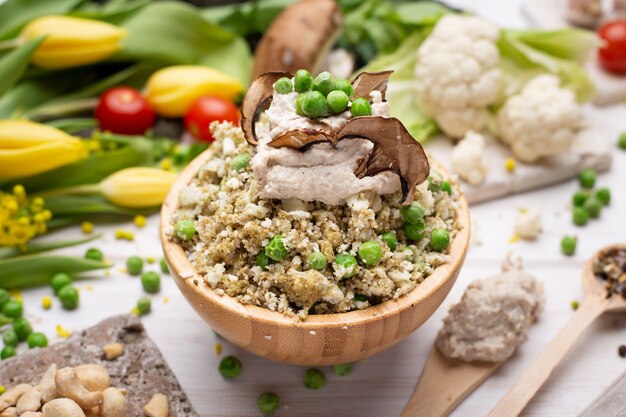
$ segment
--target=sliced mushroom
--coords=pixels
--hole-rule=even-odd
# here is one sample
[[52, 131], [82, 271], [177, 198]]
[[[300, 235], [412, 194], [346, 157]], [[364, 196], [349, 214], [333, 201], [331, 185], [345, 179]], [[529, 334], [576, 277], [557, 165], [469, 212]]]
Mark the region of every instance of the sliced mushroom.
[[354, 90], [353, 98], [357, 98], [361, 97], [369, 100], [371, 91], [380, 91], [384, 101], [389, 78], [394, 71], [390, 70], [389, 71], [373, 72], [374, 73], [366, 72], [362, 72], [356, 77], [352, 83]]
[[271, 141], [267, 145], [277, 148], [285, 147], [294, 149], [303, 150], [315, 144], [325, 142], [329, 142], [332, 144], [336, 144], [336, 138], [335, 134], [320, 130], [308, 129], [297, 129], [284, 132], [277, 136]]
[[272, 71], [285, 71], [294, 72], [299, 69], [308, 69], [313, 75], [317, 73], [330, 49], [339, 36], [342, 20], [341, 10], [335, 0], [301, 0], [286, 8], [274, 21], [261, 40], [256, 49], [253, 70], [253, 77]]
[[252, 145], [256, 145], [258, 142], [255, 129], [255, 124], [260, 112], [267, 108], [271, 104], [274, 90], [273, 85], [280, 77], [287, 77], [292, 78], [291, 74], [284, 72], [268, 72], [255, 79], [249, 88], [244, 98], [241, 109], [242, 116], [241, 119], [241, 127], [244, 133], [246, 140]]

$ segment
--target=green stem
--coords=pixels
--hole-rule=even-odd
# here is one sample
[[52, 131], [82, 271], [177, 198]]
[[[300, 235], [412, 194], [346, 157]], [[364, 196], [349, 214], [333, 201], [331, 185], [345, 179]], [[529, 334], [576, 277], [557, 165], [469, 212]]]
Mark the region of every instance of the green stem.
[[58, 117], [70, 114], [78, 113], [83, 111], [92, 110], [97, 106], [98, 98], [86, 98], [77, 100], [51, 104], [42, 106], [34, 109], [24, 115], [30, 118], [43, 117]]
[[23, 39], [18, 37], [18, 38], [11, 39], [3, 41], [0, 41], [0, 51], [8, 50], [13, 49], [23, 44], [24, 40]]
[[37, 194], [37, 196], [41, 197], [45, 199], [51, 197], [72, 195], [83, 194], [99, 194], [101, 190], [100, 184], [86, 184], [84, 185], [80, 185], [60, 188]]

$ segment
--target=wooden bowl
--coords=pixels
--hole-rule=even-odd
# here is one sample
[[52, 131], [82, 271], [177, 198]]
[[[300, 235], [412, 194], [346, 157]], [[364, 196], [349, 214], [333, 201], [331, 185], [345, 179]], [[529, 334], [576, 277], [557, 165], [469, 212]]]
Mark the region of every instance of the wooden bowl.
[[[195, 159], [183, 170], [167, 196], [161, 212], [161, 239], [164, 253], [175, 281], [180, 290], [194, 309], [215, 331], [234, 344], [262, 357], [282, 362], [301, 365], [330, 365], [358, 361], [382, 351], [398, 343], [425, 322], [436, 310], [446, 297], [457, 277], [464, 260], [470, 238], [470, 221], [467, 203], [463, 196], [459, 197], [458, 220], [463, 226], [451, 243], [448, 262], [436, 268], [432, 274], [409, 293], [396, 300], [391, 300], [366, 309], [344, 313], [308, 316], [304, 322], [297, 322], [281, 313], [252, 305], [245, 305], [227, 295], [218, 296], [194, 270], [181, 247], [168, 239], [166, 232], [170, 230], [172, 214], [177, 210], [179, 190], [190, 183], [198, 171], [212, 156], [211, 151], [206, 151]], [[448, 176], [444, 170], [437, 166], [444, 176]]]

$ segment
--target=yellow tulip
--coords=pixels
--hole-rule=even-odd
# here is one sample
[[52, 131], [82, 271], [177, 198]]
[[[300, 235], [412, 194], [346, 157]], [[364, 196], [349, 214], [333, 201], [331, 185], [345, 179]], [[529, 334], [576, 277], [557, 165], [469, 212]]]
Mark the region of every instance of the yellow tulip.
[[203, 66], [182, 65], [168, 67], [155, 72], [148, 81], [145, 94], [146, 98], [156, 112], [160, 115], [168, 117], [180, 117], [184, 115], [192, 103], [201, 96], [210, 95], [233, 101], [243, 90], [243, 86], [239, 80], [216, 69]]
[[46, 16], [32, 20], [24, 28], [20, 36], [27, 41], [43, 36], [47, 36], [44, 41], [35, 52], [32, 61], [35, 65], [44, 68], [69, 68], [93, 63], [107, 58], [121, 49], [120, 42], [126, 35], [126, 31], [109, 23], [87, 19], [63, 16]]
[[0, 179], [4, 179], [31, 176], [73, 163], [87, 156], [87, 150], [83, 141], [55, 128], [25, 120], [0, 120]]
[[145, 208], [154, 207], [162, 204], [170, 188], [174, 182], [177, 176], [175, 173], [169, 172], [154, 168], [136, 167], [121, 170], [109, 176], [99, 184], [100, 191], [107, 200], [117, 205], [129, 208]]

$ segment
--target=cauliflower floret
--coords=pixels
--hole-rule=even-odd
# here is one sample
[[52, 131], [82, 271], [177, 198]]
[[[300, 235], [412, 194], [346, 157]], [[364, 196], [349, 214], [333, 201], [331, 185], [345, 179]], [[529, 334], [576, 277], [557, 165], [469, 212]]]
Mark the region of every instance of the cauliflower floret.
[[424, 111], [436, 120], [442, 131], [453, 138], [462, 138], [469, 130], [478, 131], [483, 129], [486, 123], [488, 114], [487, 107], [496, 101], [500, 90], [500, 72], [499, 67], [500, 55], [495, 43], [499, 36], [499, 31], [497, 27], [475, 16], [448, 15], [440, 19], [433, 31], [419, 49], [415, 71], [419, 99]]
[[522, 161], [530, 163], [534, 162], [541, 158], [566, 152], [570, 149], [576, 133], [580, 129], [581, 112], [574, 93], [567, 89], [560, 87], [560, 81], [558, 77], [546, 74], [535, 77], [526, 84], [520, 94], [510, 97], [497, 115], [498, 130], [501, 141], [509, 145], [514, 155]]
[[518, 211], [515, 221], [515, 234], [524, 239], [529, 240], [534, 240], [538, 237], [542, 230], [541, 223], [541, 217], [539, 211], [533, 208], [523, 209]]
[[487, 166], [484, 155], [485, 141], [483, 136], [477, 133], [470, 131], [465, 136], [453, 149], [451, 158], [452, 166], [456, 173], [464, 180], [472, 186], [477, 186], [484, 182], [487, 172]]

